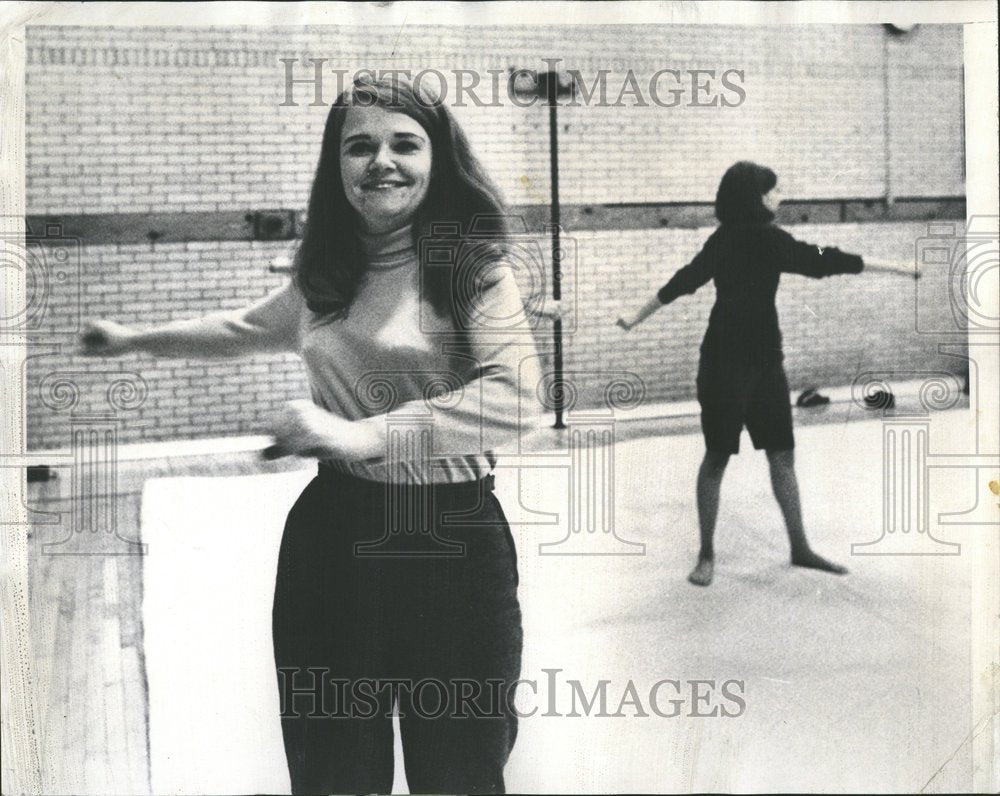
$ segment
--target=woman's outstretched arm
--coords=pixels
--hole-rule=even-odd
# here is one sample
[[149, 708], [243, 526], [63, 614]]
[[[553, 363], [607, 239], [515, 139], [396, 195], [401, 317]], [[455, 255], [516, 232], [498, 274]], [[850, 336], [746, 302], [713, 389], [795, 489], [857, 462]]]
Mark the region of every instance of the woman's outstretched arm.
[[713, 257], [715, 236], [713, 235], [690, 263], [679, 269], [669, 281], [663, 286], [629, 318], [623, 316], [618, 318], [616, 325], [628, 331], [656, 312], [660, 307], [670, 303], [680, 296], [694, 293], [713, 277]]
[[664, 306], [657, 295], [654, 295], [644, 304], [629, 318], [622, 316], [618, 318], [616, 325], [626, 331], [630, 330], [637, 325], [656, 312], [660, 307]]
[[77, 354], [87, 356], [119, 356], [131, 353], [147, 353], [163, 357], [211, 359], [240, 357], [256, 353], [297, 351], [298, 324], [304, 299], [291, 282], [254, 304], [236, 310], [216, 312], [194, 319], [166, 323], [147, 329], [136, 329], [113, 322], [101, 320], [88, 324], [80, 338]]
[[864, 257], [864, 269], [868, 272], [875, 272], [890, 273], [908, 277], [915, 279], [919, 279], [919, 273], [914, 262], [892, 261], [879, 258]]
[[774, 250], [768, 253], [775, 261], [783, 272], [797, 274], [817, 279], [839, 274], [854, 274], [861, 273], [865, 266], [865, 262], [860, 256], [844, 252], [835, 247], [824, 247], [798, 240], [784, 230], [773, 226], [767, 245], [772, 246]]

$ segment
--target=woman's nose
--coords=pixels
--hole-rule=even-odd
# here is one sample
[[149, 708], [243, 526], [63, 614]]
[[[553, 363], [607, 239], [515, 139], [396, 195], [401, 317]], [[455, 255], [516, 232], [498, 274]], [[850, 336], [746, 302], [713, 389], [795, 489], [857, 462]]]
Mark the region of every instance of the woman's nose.
[[378, 148], [371, 166], [381, 169], [392, 168], [395, 166], [390, 147], [387, 145], [383, 145]]

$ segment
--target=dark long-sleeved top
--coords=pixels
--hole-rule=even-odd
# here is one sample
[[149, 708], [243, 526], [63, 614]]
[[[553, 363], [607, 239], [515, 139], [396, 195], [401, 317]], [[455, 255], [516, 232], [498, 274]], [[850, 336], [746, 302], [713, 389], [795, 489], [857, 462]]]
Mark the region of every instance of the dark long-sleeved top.
[[844, 273], [860, 273], [863, 267], [862, 258], [832, 247], [824, 248], [799, 241], [785, 231], [771, 224], [761, 225], [722, 225], [712, 234], [692, 261], [677, 272], [658, 292], [658, 299], [665, 305], [682, 295], [691, 294], [711, 280], [715, 281], [716, 299], [702, 346], [702, 356], [719, 361], [744, 360], [766, 362], [782, 359], [781, 338], [775, 300], [781, 273], [791, 273], [817, 278]]

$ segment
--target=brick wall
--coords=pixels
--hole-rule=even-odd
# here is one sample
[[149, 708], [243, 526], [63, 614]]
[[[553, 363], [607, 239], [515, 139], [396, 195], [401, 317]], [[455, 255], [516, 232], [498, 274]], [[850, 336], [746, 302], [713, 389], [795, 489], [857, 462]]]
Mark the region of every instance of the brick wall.
[[[420, 70], [543, 68], [542, 57], [557, 57], [592, 83], [598, 69], [606, 69], [609, 100], [615, 101], [631, 68], [646, 96], [648, 105], [560, 109], [560, 195], [565, 203], [710, 201], [724, 168], [739, 158], [755, 158], [776, 168], [787, 197], [806, 199], [964, 195], [961, 28], [923, 25], [906, 40], [889, 40], [880, 25], [781, 28], [653, 27], [449, 29], [287, 29], [29, 28], [27, 46], [27, 205], [29, 214], [173, 212], [305, 207], [327, 107], [311, 107], [312, 86], [296, 87], [297, 107], [285, 107], [284, 58], [328, 58], [327, 69], [390, 68]], [[634, 371], [646, 379], [650, 399], [680, 399], [692, 396], [694, 366], [713, 290], [682, 300], [627, 337], [611, 326], [618, 313], [641, 302], [694, 253], [710, 231], [706, 230], [568, 231], [580, 252], [574, 272], [567, 275], [568, 293], [577, 296], [578, 328], [567, 338], [566, 367]], [[113, 362], [86, 361], [40, 347], [28, 366], [29, 445], [37, 449], [68, 445], [68, 415], [42, 404], [39, 386], [53, 372], [72, 372], [82, 388], [79, 409], [101, 407], [110, 370], [140, 371], [150, 390], [143, 408], [127, 415], [124, 439], [163, 439], [257, 432], [282, 401], [306, 394], [298, 361], [282, 356], [237, 363], [132, 360]], [[813, 281], [787, 276], [778, 296], [792, 386], [846, 384], [860, 371], [881, 368], [956, 369], [925, 337], [914, 334], [912, 284], [883, 275]], [[87, 246], [80, 252], [85, 315], [143, 324], [241, 305], [280, 283], [266, 265], [289, 244], [209, 243]], [[476, 149], [512, 205], [545, 203], [549, 195], [548, 115], [544, 107], [519, 108], [504, 99], [501, 107], [455, 107]], [[739, 107], [689, 107], [664, 108], [648, 102], [648, 79], [664, 69], [743, 70], [746, 99]], [[796, 236], [874, 256], [909, 259], [924, 229], [918, 224], [794, 226]], [[54, 286], [47, 312], [73, 315], [75, 296]], [[327, 71], [322, 89], [325, 103], [335, 99], [336, 76]], [[311, 77], [311, 67], [299, 65], [294, 77]]]

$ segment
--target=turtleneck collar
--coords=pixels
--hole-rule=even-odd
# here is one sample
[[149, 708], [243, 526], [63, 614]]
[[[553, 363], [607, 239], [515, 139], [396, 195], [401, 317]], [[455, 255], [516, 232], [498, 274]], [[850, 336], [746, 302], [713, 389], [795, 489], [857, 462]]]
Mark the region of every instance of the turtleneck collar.
[[383, 233], [371, 233], [360, 231], [358, 235], [362, 251], [367, 259], [369, 267], [377, 269], [399, 266], [416, 259], [416, 253], [413, 238], [413, 225], [407, 225], [398, 229]]

